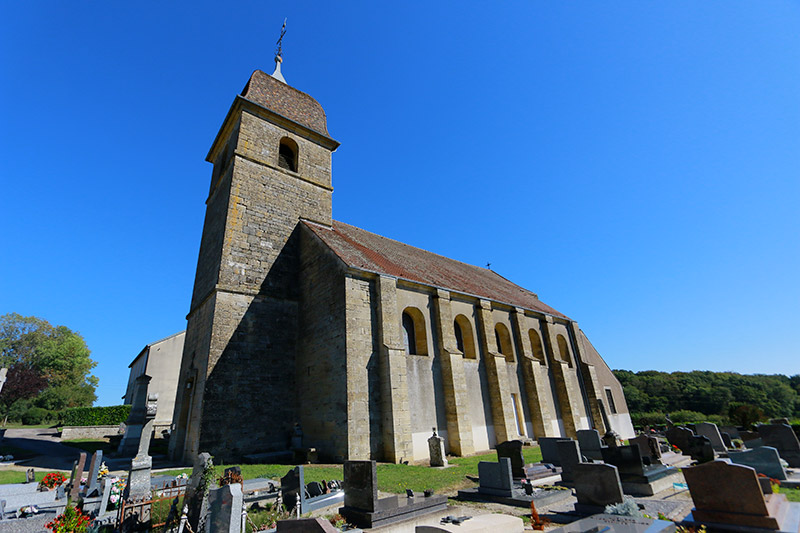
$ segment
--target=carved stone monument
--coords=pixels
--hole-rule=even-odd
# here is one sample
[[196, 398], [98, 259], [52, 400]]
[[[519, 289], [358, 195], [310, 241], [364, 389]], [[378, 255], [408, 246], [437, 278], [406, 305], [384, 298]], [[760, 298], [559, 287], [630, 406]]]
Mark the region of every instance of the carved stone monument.
[[[131, 411], [126, 422], [126, 426], [125, 433], [120, 443], [118, 450], [118, 454], [123, 457], [131, 457], [138, 453], [141, 436], [147, 421], [148, 393], [148, 386], [152, 378], [144, 373], [135, 380]], [[152, 423], [149, 429], [152, 432]], [[148, 433], [148, 444], [150, 435]]]
[[[139, 440], [135, 457], [131, 460], [131, 467], [128, 480], [128, 485], [126, 489], [126, 497], [132, 499], [140, 499], [149, 497], [151, 493], [151, 475], [152, 459], [148, 454], [153, 423], [156, 415], [158, 394], [149, 394], [146, 399], [144, 423], [139, 433]], [[145, 376], [149, 382], [149, 376]]]
[[445, 453], [444, 438], [438, 435], [437, 436], [436, 428], [433, 428], [433, 435], [428, 440], [430, 460], [430, 466], [435, 467], [444, 467], [448, 465]]

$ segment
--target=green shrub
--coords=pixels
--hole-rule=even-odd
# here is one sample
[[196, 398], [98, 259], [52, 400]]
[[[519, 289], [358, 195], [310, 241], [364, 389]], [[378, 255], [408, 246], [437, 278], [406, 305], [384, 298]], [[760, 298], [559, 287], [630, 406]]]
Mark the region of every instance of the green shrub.
[[36, 425], [41, 424], [48, 420], [52, 419], [50, 411], [39, 407], [33, 407], [22, 413], [21, 418], [22, 423], [26, 425]]
[[70, 426], [117, 425], [127, 420], [131, 407], [130, 405], [117, 405], [119, 406], [97, 407], [78, 407], [66, 409], [63, 413], [63, 425]]
[[641, 413], [630, 413], [632, 423], [634, 427], [641, 428], [645, 426], [666, 426], [666, 421], [665, 414], [660, 412], [645, 412]]

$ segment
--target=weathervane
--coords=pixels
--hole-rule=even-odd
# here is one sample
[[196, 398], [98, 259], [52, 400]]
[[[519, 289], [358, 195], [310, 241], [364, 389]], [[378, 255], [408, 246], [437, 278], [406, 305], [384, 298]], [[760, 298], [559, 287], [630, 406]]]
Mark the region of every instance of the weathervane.
[[287, 20], [285, 17], [282, 27], [281, 31], [280, 36], [276, 43], [277, 47], [276, 52], [276, 58], [282, 58], [282, 40], [286, 32], [286, 24]]

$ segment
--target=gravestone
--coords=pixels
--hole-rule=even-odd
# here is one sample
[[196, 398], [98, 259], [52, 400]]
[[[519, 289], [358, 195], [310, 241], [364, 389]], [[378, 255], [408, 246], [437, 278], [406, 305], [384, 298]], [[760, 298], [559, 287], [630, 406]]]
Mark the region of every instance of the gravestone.
[[428, 440], [430, 463], [430, 467], [444, 467], [448, 464], [446, 459], [444, 442], [444, 438], [437, 435], [436, 428], [433, 428], [433, 435]]
[[727, 449], [728, 448], [734, 448], [734, 445], [731, 436], [728, 432], [720, 432], [723, 442]]
[[702, 422], [695, 424], [695, 434], [707, 437], [711, 443], [713, 449], [717, 452], [726, 452], [726, 447], [715, 423]]
[[309, 497], [312, 498], [319, 496], [325, 493], [327, 491], [323, 489], [323, 485], [318, 482], [312, 482], [307, 485], [306, 489]]
[[525, 477], [525, 473], [524, 469], [525, 465], [524, 457], [522, 451], [523, 443], [519, 440], [511, 440], [496, 445], [496, 449], [498, 460], [504, 458], [508, 458], [511, 463], [512, 476], [516, 479], [520, 479]]
[[617, 447], [621, 445], [621, 439], [618, 433], [613, 430], [609, 429], [602, 438], [602, 440], [606, 447]]
[[[304, 467], [300, 466], [296, 466], [285, 475], [281, 479], [280, 485], [283, 504], [287, 511], [291, 512], [299, 502], [302, 510], [302, 501], [305, 497]], [[298, 496], [301, 498], [298, 503]]]
[[333, 527], [329, 521], [323, 518], [307, 518], [280, 520], [277, 523], [276, 533], [339, 533], [339, 530]]
[[512, 497], [513, 481], [512, 467], [510, 459], [506, 457], [501, 457], [497, 463], [481, 461], [478, 465], [479, 481], [479, 493], [505, 497]]
[[648, 518], [606, 514], [596, 514], [596, 515], [578, 520], [560, 528], [548, 530], [548, 533], [673, 533], [677, 530], [675, 523], [668, 520], [659, 520]]
[[735, 426], [720, 426], [720, 433], [728, 433], [732, 439], [741, 439], [738, 428]]
[[210, 531], [216, 533], [240, 533], [241, 529], [243, 502], [242, 486], [238, 483], [233, 483], [220, 487], [211, 489], [208, 496], [209, 516], [206, 526], [206, 531]]
[[204, 472], [213, 468], [213, 462], [210, 454], [206, 452], [201, 452], [195, 459], [191, 476], [185, 492], [184, 500], [188, 508], [188, 519], [191, 526], [196, 531], [201, 517], [206, 516], [208, 509], [207, 489], [211, 489], [210, 484], [212, 483], [211, 476], [204, 476]]
[[339, 513], [350, 523], [362, 528], [373, 528], [435, 512], [445, 511], [448, 497], [426, 493], [425, 497], [400, 498], [396, 495], [385, 498], [378, 499], [377, 490], [377, 474], [375, 461], [344, 461], [344, 506], [339, 509]]
[[367, 511], [375, 511], [378, 500], [377, 487], [377, 478], [376, 465], [375, 461], [345, 461], [344, 466], [344, 485], [345, 495], [344, 506]]
[[87, 455], [85, 452], [81, 452], [78, 461], [74, 468], [69, 495], [69, 499], [76, 502], [81, 491], [81, 481], [84, 471], [86, 465]]
[[786, 418], [782, 418], [777, 418], [769, 419], [769, 424], [774, 425], [789, 425], [790, 421]]
[[764, 445], [776, 448], [780, 456], [788, 463], [790, 467], [800, 467], [800, 442], [797, 436], [789, 425], [785, 424], [762, 424], [757, 427], [758, 432], [763, 441]]
[[714, 460], [714, 451], [710, 440], [705, 436], [691, 436], [688, 443], [688, 453], [695, 462], [702, 463]]
[[694, 436], [694, 433], [688, 428], [680, 426], [673, 426], [666, 430], [666, 437], [669, 443], [679, 448], [684, 455], [689, 455], [689, 439]]
[[98, 450], [93, 454], [89, 469], [89, 475], [87, 481], [86, 497], [95, 497], [99, 492], [99, 481], [98, 479], [100, 466], [103, 461], [103, 454], [102, 450]]
[[659, 443], [657, 438], [652, 436], [642, 434], [629, 440], [629, 445], [635, 445], [639, 448], [641, 455], [645, 461], [646, 464], [653, 464], [660, 463], [661, 457], [661, 452]]
[[601, 449], [603, 445], [599, 432], [594, 429], [590, 429], [586, 430], [577, 430], [577, 440], [582, 454], [590, 460], [602, 460]]
[[779, 454], [775, 448], [765, 446], [754, 449], [740, 452], [729, 452], [729, 459], [734, 463], [752, 467], [759, 473], [774, 479], [783, 480], [787, 479], [786, 473], [780, 461]]
[[131, 457], [138, 453], [141, 436], [147, 421], [148, 389], [149, 383], [152, 378], [144, 373], [135, 380], [132, 402], [132, 407], [129, 416], [125, 423], [126, 427], [124, 435], [119, 445], [118, 454], [123, 457]]
[[139, 441], [137, 447], [137, 453], [131, 461], [131, 466], [129, 471], [128, 482], [125, 492], [125, 497], [134, 500], [148, 499], [151, 495], [151, 475], [152, 459], [148, 454], [154, 419], [156, 415], [158, 394], [147, 394], [144, 416], [144, 423], [139, 434]]
[[743, 430], [739, 432], [739, 436], [742, 440], [745, 444], [748, 440], [760, 439], [760, 434], [756, 431], [749, 431]]
[[622, 503], [623, 499], [623, 491], [618, 471], [615, 466], [601, 463], [581, 463], [574, 466], [573, 470], [575, 491], [577, 499], [575, 510], [580, 514], [594, 514], [603, 512], [606, 505]]
[[[695, 507], [685, 521], [686, 525], [707, 524], [712, 530], [720, 528], [714, 524], [720, 524], [725, 527], [752, 528], [786, 531], [797, 531], [800, 527], [800, 512], [789, 512], [789, 504], [784, 494], [772, 494], [764, 495], [754, 469], [750, 467], [727, 463], [721, 460], [716, 460], [705, 464], [682, 469]], [[788, 524], [787, 520], [793, 520], [794, 524]]]
[[26, 479], [25, 483], [32, 483], [36, 481], [35, 476], [35, 470], [32, 468], [30, 468], [26, 470]]
[[570, 485], [573, 481], [573, 472], [574, 466], [582, 462], [581, 451], [578, 442], [573, 440], [564, 440], [556, 443], [562, 470], [561, 475], [562, 483]]
[[540, 447], [543, 463], [548, 463], [556, 466], [560, 466], [556, 444], [557, 441], [566, 440], [571, 440], [563, 437], [541, 437], [537, 439], [537, 441]]
[[614, 448], [604, 448], [602, 452], [604, 462], [617, 467], [623, 490], [626, 494], [641, 495], [652, 495], [670, 486], [673, 481], [673, 477], [680, 475], [677, 469], [659, 464], [655, 465], [644, 465], [639, 448], [636, 444]]

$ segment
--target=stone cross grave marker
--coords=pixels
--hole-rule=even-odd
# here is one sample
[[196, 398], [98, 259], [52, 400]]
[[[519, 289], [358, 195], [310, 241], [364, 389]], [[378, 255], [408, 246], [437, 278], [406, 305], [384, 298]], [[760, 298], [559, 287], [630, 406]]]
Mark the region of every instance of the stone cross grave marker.
[[525, 477], [525, 473], [524, 469], [525, 465], [524, 457], [522, 451], [523, 443], [519, 440], [511, 440], [496, 445], [496, 449], [498, 460], [502, 458], [508, 458], [511, 463], [512, 476], [516, 479], [520, 479]]
[[603, 445], [599, 432], [595, 429], [590, 429], [586, 430], [577, 430], [577, 440], [582, 454], [591, 460], [602, 460], [601, 449]]
[[238, 483], [234, 483], [211, 489], [208, 496], [209, 514], [206, 530], [216, 533], [241, 533], [241, 528], [243, 501], [243, 497], [242, 486]]
[[69, 497], [71, 501], [76, 502], [80, 493], [81, 481], [84, 471], [86, 465], [87, 453], [81, 452], [76, 466], [74, 470], [74, 475], [72, 480], [72, 484], [70, 488]]
[[132, 459], [130, 468], [126, 493], [126, 498], [139, 499], [148, 498], [151, 494], [151, 476], [152, 458], [148, 455], [153, 423], [157, 410], [158, 394], [149, 394], [147, 397], [144, 422], [142, 429], [139, 434], [139, 439], [136, 456]]
[[622, 503], [623, 499], [623, 492], [618, 471], [615, 466], [602, 463], [581, 463], [574, 466], [573, 471], [577, 503], [575, 507], [576, 511], [582, 514], [595, 514], [603, 511], [606, 505]]
[[722, 452], [727, 451], [721, 435], [715, 423], [702, 422], [695, 424], [695, 434], [705, 436], [710, 440], [713, 449], [717, 452]]
[[501, 457], [497, 463], [481, 461], [478, 465], [479, 481], [479, 493], [505, 497], [512, 497], [513, 481], [511, 461], [508, 457]]
[[577, 441], [573, 440], [563, 440], [556, 443], [562, 470], [561, 475], [562, 482], [568, 483], [572, 483], [573, 479], [573, 472], [574, 466], [582, 462], [581, 450]]
[[772, 447], [765, 446], [754, 449], [738, 452], [730, 451], [729, 456], [732, 463], [749, 466], [755, 469], [757, 473], [763, 474], [774, 479], [783, 480], [787, 479], [786, 473], [780, 461], [778, 451]]
[[430, 467], [444, 467], [448, 465], [446, 458], [444, 442], [444, 438], [438, 435], [434, 426], [433, 431], [433, 435], [428, 440], [430, 463]]

